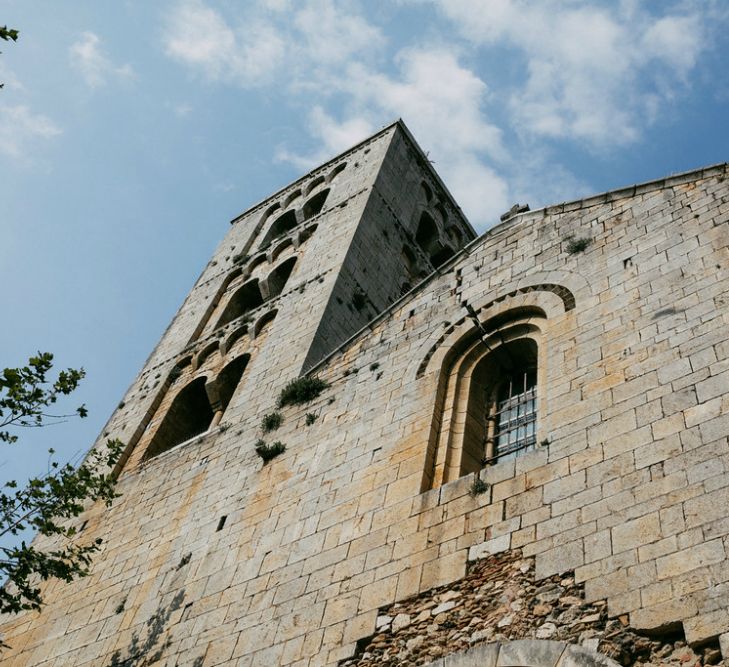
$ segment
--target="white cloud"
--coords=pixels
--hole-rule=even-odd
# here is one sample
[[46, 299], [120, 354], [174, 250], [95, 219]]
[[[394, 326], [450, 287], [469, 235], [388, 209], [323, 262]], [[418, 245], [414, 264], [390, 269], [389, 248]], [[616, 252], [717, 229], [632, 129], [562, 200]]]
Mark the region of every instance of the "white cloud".
[[208, 80], [230, 83], [244, 87], [267, 85], [282, 81], [293, 87], [316, 86], [333, 71], [346, 64], [354, 54], [377, 50], [383, 39], [379, 30], [365, 20], [345, 2], [335, 3], [331, 0], [313, 0], [295, 5], [271, 0], [250, 7], [233, 22], [202, 0], [183, 0], [174, 7], [168, 19], [164, 35], [165, 50], [168, 56], [187, 65]]
[[118, 78], [127, 79], [133, 77], [134, 72], [130, 64], [119, 66], [114, 65], [102, 51], [100, 38], [92, 32], [83, 32], [79, 40], [70, 47], [70, 57], [72, 66], [77, 69], [88, 86], [95, 88], [105, 85], [109, 78]]
[[220, 80], [246, 86], [267, 83], [282, 61], [284, 53], [284, 41], [273, 27], [260, 20], [253, 20], [237, 31], [230, 27], [220, 14], [200, 0], [187, 0], [177, 6], [169, 19], [165, 36], [165, 49], [168, 56], [191, 67], [210, 80]]
[[0, 106], [0, 153], [12, 158], [27, 161], [29, 148], [37, 139], [49, 139], [61, 134], [60, 128], [49, 118], [40, 114], [35, 114], [27, 106], [20, 105], [16, 106]]
[[685, 77], [696, 64], [701, 51], [704, 37], [702, 24], [697, 15], [690, 16], [668, 16], [660, 19], [648, 27], [642, 38], [642, 49], [645, 54], [663, 62], [673, 68], [677, 75]]
[[656, 17], [643, 10], [641, 3], [624, 1], [607, 9], [566, 0], [547, 0], [537, 3], [520, 0], [433, 0], [443, 14], [451, 19], [466, 38], [485, 48], [508, 47], [526, 61], [526, 79], [511, 84], [510, 104], [515, 127], [522, 132], [536, 136], [564, 138], [588, 142], [597, 147], [628, 143], [637, 140], [660, 100], [670, 100], [675, 86], [682, 83], [696, 63], [704, 42], [703, 25], [700, 14], [667, 9], [664, 15]]
[[370, 120], [362, 116], [354, 116], [342, 121], [338, 121], [326, 112], [322, 107], [317, 105], [309, 113], [307, 124], [310, 135], [316, 139], [319, 148], [312, 153], [304, 155], [298, 154], [282, 146], [277, 149], [275, 155], [275, 160], [290, 163], [298, 168], [308, 170], [313, 168], [322, 162], [358, 143], [376, 131], [376, 127], [371, 124]]
[[380, 30], [358, 14], [352, 6], [341, 2], [336, 4], [331, 0], [311, 0], [307, 3], [303, 3], [300, 9], [294, 14], [293, 22], [301, 38], [301, 43], [297, 51], [307, 61], [317, 64], [323, 64], [331, 67], [340, 64], [356, 53], [368, 52], [375, 53], [385, 44]]
[[500, 130], [486, 119], [483, 107], [487, 99], [487, 86], [472, 71], [460, 65], [454, 53], [442, 48], [434, 50], [412, 49], [401, 51], [396, 59], [399, 66], [399, 73], [392, 76], [359, 64], [351, 64], [346, 73], [334, 83], [337, 91], [347, 93], [349, 111], [343, 120], [338, 120], [317, 105], [311, 112], [308, 121], [309, 131], [321, 147], [312, 154], [303, 156], [279, 149], [277, 157], [303, 168], [308, 168], [365, 138], [382, 125], [383, 119], [389, 122], [399, 117], [404, 119], [466, 213], [476, 225], [495, 220], [508, 206], [508, 184], [488, 164], [488, 160], [506, 160], [506, 152], [502, 144]]
[[400, 49], [391, 60], [385, 60], [387, 40], [381, 29], [365, 17], [365, 4], [356, 0], [257, 0], [232, 19], [212, 7], [213, 0], [180, 0], [169, 17], [164, 38], [166, 53], [208, 79], [242, 87], [263, 86], [286, 93], [292, 108], [305, 109], [306, 129], [319, 148], [303, 154], [281, 145], [274, 158], [306, 169], [351, 146], [394, 118], [403, 117], [472, 221], [479, 226], [493, 221], [519, 197], [544, 202], [547, 196], [583, 189], [584, 184], [548, 157], [546, 140], [559, 138], [596, 151], [639, 141], [645, 128], [685, 89], [704, 49], [707, 15], [700, 3], [661, 6], [649, 13], [641, 0], [596, 4], [565, 0], [402, 0], [402, 4], [417, 3], [436, 7], [458, 30], [458, 37], [434, 22], [418, 36], [419, 44]]

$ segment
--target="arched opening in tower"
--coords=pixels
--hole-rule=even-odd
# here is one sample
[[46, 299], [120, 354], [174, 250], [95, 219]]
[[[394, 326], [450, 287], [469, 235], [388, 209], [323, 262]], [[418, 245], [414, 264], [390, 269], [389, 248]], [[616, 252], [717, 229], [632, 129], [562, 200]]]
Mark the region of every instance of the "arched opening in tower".
[[293, 270], [297, 260], [297, 257], [290, 257], [274, 269], [268, 276], [268, 281], [269, 298], [274, 298], [281, 293]]
[[249, 354], [243, 354], [226, 365], [219, 374], [217, 379], [218, 387], [218, 396], [220, 403], [220, 409], [224, 412], [227, 408], [241, 380], [243, 374], [250, 358]]
[[418, 245], [430, 259], [439, 250], [438, 230], [435, 222], [428, 212], [423, 211], [420, 218], [415, 238]]
[[297, 220], [295, 210], [292, 209], [287, 211], [275, 220], [272, 224], [262, 242], [263, 247], [272, 241], [295, 228], [297, 224]]
[[305, 221], [320, 213], [329, 194], [329, 189], [326, 189], [319, 192], [308, 200], [304, 205], [303, 210], [303, 215]]
[[240, 317], [249, 311], [261, 305], [263, 301], [258, 282], [258, 280], [252, 280], [241, 286], [232, 296], [216, 324], [216, 329]]
[[213, 418], [213, 412], [205, 388], [206, 377], [199, 377], [188, 384], [176, 395], [155, 434], [145, 454], [145, 460], [156, 456], [206, 431], [209, 427]]

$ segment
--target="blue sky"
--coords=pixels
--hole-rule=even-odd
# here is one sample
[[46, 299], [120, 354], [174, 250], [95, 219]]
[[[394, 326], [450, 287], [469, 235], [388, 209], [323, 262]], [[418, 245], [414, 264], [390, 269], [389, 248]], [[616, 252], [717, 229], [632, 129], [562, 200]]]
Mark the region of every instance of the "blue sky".
[[314, 166], [402, 116], [477, 229], [482, 232], [515, 202], [528, 202], [533, 208], [727, 160], [729, 154], [727, 57], [729, 9], [722, 1], [607, 2], [488, 0], [276, 0], [42, 1], [0, 0], [0, 22], [21, 30], [19, 43], [1, 45], [0, 63], [0, 229], [0, 276], [3, 288], [2, 366], [19, 365], [38, 349], [53, 351], [60, 366], [84, 366], [89, 375], [77, 397], [91, 409], [89, 419], [30, 433], [13, 449], [0, 452], [0, 478], [20, 477], [45, 467], [45, 448], [55, 445], [64, 459], [77, 459], [88, 447], [142, 365], [235, 215]]

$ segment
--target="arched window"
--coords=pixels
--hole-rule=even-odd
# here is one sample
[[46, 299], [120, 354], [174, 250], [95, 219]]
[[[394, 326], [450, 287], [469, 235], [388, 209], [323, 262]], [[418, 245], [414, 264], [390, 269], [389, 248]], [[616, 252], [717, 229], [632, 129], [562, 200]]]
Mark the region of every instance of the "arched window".
[[277, 266], [269, 275], [267, 279], [268, 292], [269, 298], [274, 298], [281, 293], [293, 270], [297, 260], [295, 256], [287, 259]]
[[309, 183], [305, 190], [306, 195], [310, 194], [312, 191], [325, 182], [324, 176], [319, 176], [313, 180]]
[[341, 163], [334, 168], [327, 177], [327, 183], [334, 183], [338, 179], [339, 175], [343, 172], [347, 165], [345, 161], [344, 163]]
[[279, 257], [288, 249], [293, 249], [293, 239], [289, 237], [277, 245], [273, 250], [271, 254], [271, 261], [276, 262]]
[[206, 377], [198, 377], [181, 389], [172, 402], [149, 445], [143, 458], [148, 459], [158, 455], [208, 430], [214, 415], [205, 389]]
[[247, 268], [248, 275], [252, 274], [255, 269], [267, 262], [267, 257], [265, 253], [262, 253], [252, 259]]
[[250, 358], [250, 355], [244, 354], [229, 362], [221, 371], [216, 379], [217, 399], [216, 409], [224, 414], [241, 380], [243, 374]]
[[436, 248], [438, 240], [438, 232], [437, 227], [433, 219], [428, 212], [423, 211], [420, 218], [415, 238], [417, 243], [421, 248], [429, 257]]
[[257, 280], [251, 280], [243, 285], [233, 294], [215, 326], [216, 329], [240, 317], [249, 311], [257, 307], [263, 303], [262, 297]]
[[312, 197], [304, 204], [303, 213], [304, 220], [307, 220], [320, 213], [329, 194], [329, 189], [326, 189], [319, 192]]
[[284, 208], [288, 208], [290, 205], [292, 203], [301, 197], [302, 193], [300, 188], [289, 195], [286, 199], [284, 203]]
[[275, 318], [278, 311], [275, 309], [263, 315], [255, 324], [254, 329], [254, 338], [258, 338], [268, 331], [268, 329]]
[[270, 242], [295, 228], [297, 224], [296, 212], [292, 209], [285, 212], [273, 222], [262, 242], [261, 245], [264, 246], [270, 243]]
[[507, 311], [469, 330], [443, 358], [433, 434], [429, 447], [428, 466], [425, 472], [424, 488], [434, 487], [534, 449], [539, 441], [538, 436], [542, 378], [545, 372], [545, 357], [541, 332], [546, 322], [543, 310], [536, 307], [525, 307]]

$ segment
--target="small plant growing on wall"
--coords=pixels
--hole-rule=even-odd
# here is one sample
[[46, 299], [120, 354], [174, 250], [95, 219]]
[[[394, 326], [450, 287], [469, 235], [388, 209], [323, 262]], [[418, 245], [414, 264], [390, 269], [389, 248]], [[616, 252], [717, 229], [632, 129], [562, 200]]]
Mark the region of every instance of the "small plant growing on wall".
[[318, 397], [330, 385], [325, 381], [316, 377], [309, 377], [305, 376], [289, 382], [280, 392], [277, 405], [281, 408], [287, 405], [299, 405], [307, 403]]
[[592, 243], [591, 239], [584, 237], [583, 238], [567, 237], [567, 241], [566, 250], [568, 254], [576, 254], [585, 250]]
[[490, 486], [487, 482], [477, 477], [473, 482], [469, 490], [469, 495], [474, 498], [485, 493], [489, 490]]
[[255, 449], [256, 453], [260, 456], [265, 464], [277, 456], [285, 452], [286, 447], [282, 442], [277, 441], [268, 446], [263, 440], [259, 440], [256, 442]]
[[276, 411], [265, 415], [262, 419], [261, 429], [264, 433], [268, 433], [277, 429], [280, 427], [283, 421], [283, 417], [280, 412]]
[[318, 417], [319, 416], [313, 413], [307, 413], [305, 417], [305, 422], [306, 426], [310, 426], [314, 424]]

